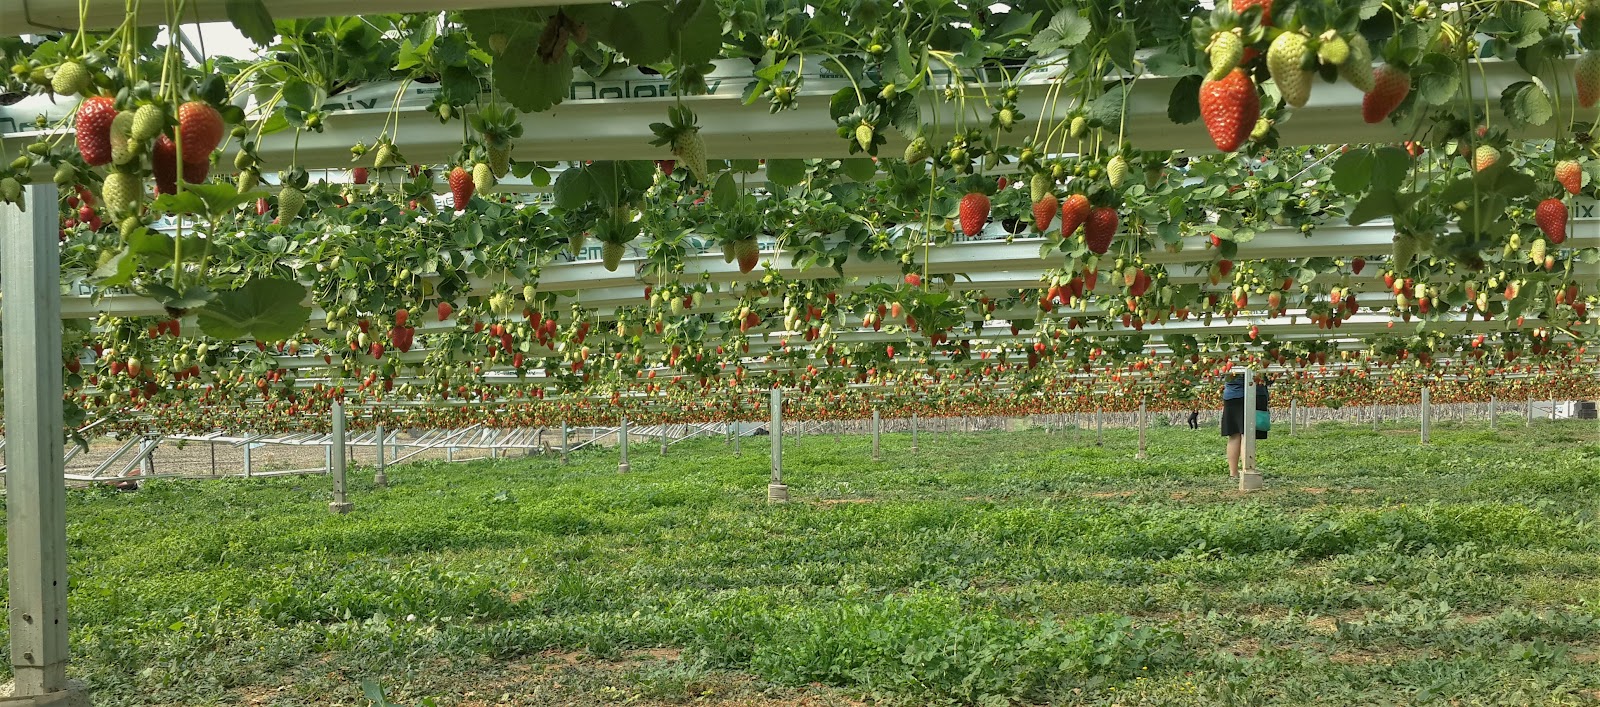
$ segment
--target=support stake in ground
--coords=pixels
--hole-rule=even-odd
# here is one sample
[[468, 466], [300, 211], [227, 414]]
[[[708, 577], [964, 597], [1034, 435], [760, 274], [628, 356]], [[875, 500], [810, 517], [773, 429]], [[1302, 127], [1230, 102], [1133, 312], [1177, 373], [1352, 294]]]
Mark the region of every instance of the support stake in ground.
[[353, 510], [353, 504], [347, 501], [346, 472], [346, 462], [345, 415], [342, 401], [335, 399], [332, 405], [332, 431], [329, 448], [330, 462], [330, 473], [333, 478], [333, 500], [329, 505], [329, 511], [338, 514], [346, 514]]
[[782, 470], [782, 397], [780, 389], [774, 388], [770, 393], [771, 439], [771, 474], [768, 490], [768, 501], [774, 503], [785, 503], [789, 500], [788, 489], [783, 481]]

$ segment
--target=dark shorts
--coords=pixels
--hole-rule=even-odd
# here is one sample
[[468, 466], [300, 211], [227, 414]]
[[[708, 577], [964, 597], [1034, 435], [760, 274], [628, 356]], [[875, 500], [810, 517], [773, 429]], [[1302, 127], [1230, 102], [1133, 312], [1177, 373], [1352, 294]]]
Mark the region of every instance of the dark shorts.
[[[1221, 436], [1228, 437], [1244, 434], [1244, 409], [1243, 398], [1224, 401], [1224, 407], [1221, 422]], [[1256, 439], [1267, 439], [1269, 432], [1261, 430], [1256, 430]], [[1263, 410], [1269, 409], [1263, 400], [1258, 397], [1257, 402], [1257, 410]]]

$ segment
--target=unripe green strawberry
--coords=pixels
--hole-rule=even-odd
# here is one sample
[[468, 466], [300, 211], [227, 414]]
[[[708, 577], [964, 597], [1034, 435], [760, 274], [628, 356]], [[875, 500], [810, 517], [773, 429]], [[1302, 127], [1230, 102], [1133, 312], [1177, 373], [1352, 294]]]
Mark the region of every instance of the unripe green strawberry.
[[1015, 122], [1015, 111], [1010, 108], [1002, 108], [997, 113], [997, 121], [1000, 127], [1005, 130], [1010, 130]]
[[918, 164], [928, 159], [931, 153], [928, 141], [925, 137], [919, 135], [911, 140], [905, 149], [904, 158], [907, 163], [914, 164]]
[[577, 257], [582, 253], [586, 237], [583, 231], [575, 231], [568, 236], [568, 247], [570, 255]]
[[724, 260], [725, 263], [733, 263], [735, 256], [734, 243], [730, 240], [723, 240], [720, 245]]
[[91, 77], [87, 69], [80, 63], [76, 61], [67, 61], [57, 68], [51, 82], [53, 93], [66, 96], [84, 93], [91, 85]]
[[134, 120], [131, 131], [132, 139], [142, 144], [153, 139], [160, 134], [164, 126], [164, 113], [160, 106], [155, 104], [145, 104], [138, 107], [134, 112]]
[[22, 192], [22, 185], [15, 177], [6, 177], [0, 180], [0, 201], [18, 203]]
[[109, 213], [115, 218], [122, 218], [136, 214], [144, 192], [142, 181], [133, 174], [117, 171], [111, 171], [106, 175], [102, 188], [102, 198]]
[[1309, 99], [1312, 74], [1306, 67], [1309, 51], [1307, 37], [1297, 32], [1283, 32], [1270, 45], [1267, 54], [1268, 69], [1286, 103], [1293, 107], [1303, 107]]
[[524, 285], [522, 295], [524, 301], [529, 303], [533, 302], [537, 295], [537, 290], [532, 284]]
[[139, 143], [133, 140], [131, 132], [133, 123], [135, 119], [134, 113], [130, 111], [121, 111], [112, 120], [109, 136], [112, 154], [112, 163], [123, 166], [133, 160], [138, 154]]
[[242, 149], [235, 153], [234, 166], [236, 170], [243, 171], [251, 168], [256, 160], [246, 151]]
[[472, 179], [476, 193], [481, 194], [487, 194], [489, 189], [494, 186], [494, 177], [491, 169], [487, 163], [479, 162], [474, 165], [472, 172]]
[[1546, 254], [1547, 244], [1546, 240], [1542, 238], [1536, 238], [1530, 246], [1529, 251], [1529, 260], [1536, 266], [1542, 266], [1544, 262]]
[[1320, 41], [1317, 54], [1320, 62], [1327, 65], [1337, 67], [1342, 65], [1349, 59], [1350, 51], [1349, 44], [1335, 30], [1329, 30], [1320, 36]]
[[1210, 71], [1206, 77], [1210, 80], [1219, 80], [1228, 75], [1234, 68], [1238, 67], [1243, 58], [1244, 52], [1244, 46], [1242, 38], [1238, 32], [1232, 31], [1222, 31], [1213, 35], [1208, 50], [1208, 54], [1210, 62]]
[[1043, 199], [1045, 195], [1049, 194], [1052, 185], [1052, 181], [1049, 176], [1042, 172], [1037, 172], [1030, 178], [1030, 198], [1031, 202], [1036, 203]]
[[692, 127], [683, 131], [672, 143], [672, 152], [701, 184], [709, 184], [709, 176], [703, 140], [697, 127]]
[[1408, 267], [1418, 251], [1418, 242], [1416, 236], [1410, 233], [1402, 232], [1396, 234], [1393, 239], [1391, 266], [1396, 272], [1402, 272]]
[[58, 187], [67, 188], [71, 186], [77, 181], [76, 176], [76, 169], [69, 163], [63, 162], [57, 169], [53, 177], [53, 181]]
[[511, 158], [511, 145], [490, 145], [488, 149], [489, 165], [493, 174], [497, 178], [503, 178], [508, 174]]
[[1347, 42], [1348, 57], [1338, 65], [1338, 73], [1346, 81], [1364, 93], [1371, 90], [1375, 84], [1374, 71], [1372, 65], [1373, 58], [1369, 44], [1362, 34], [1356, 33]]
[[1107, 164], [1107, 174], [1108, 180], [1113, 188], [1120, 188], [1125, 181], [1128, 171], [1128, 165], [1124, 157], [1120, 155], [1116, 155], [1111, 158]]
[[279, 192], [279, 210], [277, 220], [279, 224], [288, 224], [295, 221], [305, 202], [304, 194], [294, 187], [285, 185]]
[[260, 183], [260, 172], [252, 168], [240, 172], [237, 189], [241, 193], [249, 192], [256, 188]]
[[616, 243], [607, 241], [602, 243], [602, 263], [607, 271], [615, 272], [619, 266], [622, 258], [625, 254], [625, 246], [620, 243]]
[[391, 142], [382, 142], [376, 146], [374, 153], [374, 168], [381, 169], [393, 164], [395, 150]]
[[856, 126], [854, 133], [855, 138], [862, 151], [870, 151], [873, 143], [874, 135], [874, 128], [869, 124], [864, 122]]
[[1266, 118], [1259, 118], [1251, 129], [1249, 136], [1251, 140], [1259, 141], [1265, 139], [1268, 135], [1272, 127], [1272, 121]]
[[1069, 135], [1075, 139], [1084, 137], [1087, 129], [1087, 119], [1083, 116], [1074, 116], [1069, 125]]

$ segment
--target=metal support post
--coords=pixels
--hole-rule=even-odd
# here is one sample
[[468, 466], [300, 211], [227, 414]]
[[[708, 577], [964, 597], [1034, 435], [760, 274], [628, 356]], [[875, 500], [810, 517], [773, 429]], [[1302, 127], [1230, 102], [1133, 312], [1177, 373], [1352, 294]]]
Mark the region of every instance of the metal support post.
[[916, 454], [919, 450], [919, 420], [917, 414], [913, 413], [911, 420], [911, 432], [912, 436], [911, 453]]
[[1556, 399], [1552, 397], [1549, 403], [1549, 420], [1553, 421], [1557, 419], [1557, 412]]
[[251, 455], [252, 443], [247, 441], [243, 446], [243, 469], [244, 473], [247, 478], [253, 476], [252, 465], [252, 460]]
[[628, 422], [626, 417], [620, 418], [620, 428], [618, 433], [619, 445], [619, 464], [618, 469], [619, 473], [628, 473], [631, 469], [628, 459]]
[[1496, 400], [1495, 396], [1491, 395], [1488, 405], [1489, 428], [1492, 431], [1496, 430], [1497, 426], [1497, 419]]
[[346, 462], [345, 415], [342, 401], [335, 399], [332, 406], [332, 437], [329, 448], [330, 458], [330, 471], [333, 478], [333, 500], [329, 505], [329, 511], [340, 514], [349, 513], [353, 508], [353, 504], [347, 501], [346, 472]]
[[660, 428], [659, 441], [659, 452], [660, 456], [664, 456], [667, 454], [668, 446], [668, 425], [662, 424]]
[[561, 428], [561, 463], [566, 466], [569, 462], [568, 456], [569, 454], [569, 439], [570, 429], [568, 421], [563, 421]]
[[1289, 423], [1288, 434], [1291, 436], [1295, 435], [1296, 431], [1297, 417], [1297, 400], [1292, 398], [1291, 397], [1289, 409]]
[[786, 503], [789, 499], [787, 487], [783, 482], [782, 471], [782, 406], [781, 389], [774, 388], [770, 393], [771, 439], [771, 474], [768, 490], [768, 501], [775, 503]]
[[733, 444], [734, 456], [737, 458], [742, 456], [742, 432], [735, 427], [733, 434]]
[[1097, 407], [1095, 414], [1096, 436], [1096, 446], [1103, 446], [1104, 442], [1103, 431], [1103, 413], [1102, 409]]
[[1431, 412], [1430, 391], [1428, 387], [1424, 386], [1421, 391], [1420, 408], [1419, 414], [1420, 418], [1420, 440], [1422, 444], [1430, 444], [1431, 422]]
[[1533, 402], [1530, 397], [1525, 404], [1525, 424], [1531, 427], [1533, 420]]
[[877, 461], [881, 460], [880, 449], [881, 423], [880, 411], [875, 408], [872, 412], [872, 460]]
[[1146, 446], [1147, 399], [1141, 398], [1138, 419], [1138, 449], [1135, 456], [1136, 459], [1143, 460], [1148, 458]]
[[69, 685], [66, 675], [68, 659], [66, 506], [61, 349], [59, 233], [56, 186], [48, 181], [28, 186], [23, 193], [33, 210], [25, 212], [15, 205], [0, 205], [0, 286], [3, 290], [3, 339], [14, 344], [3, 348], [7, 473], [6, 477], [9, 581], [9, 633], [14, 680], [13, 699], [22, 704], [87, 706], [89, 701], [78, 685]]
[[1256, 466], [1256, 390], [1253, 371], [1246, 367], [1243, 371], [1244, 397], [1243, 401], [1244, 413], [1239, 484], [1240, 491], [1250, 491], [1262, 489], [1262, 478]]
[[381, 488], [387, 486], [387, 480], [385, 466], [385, 430], [381, 424], [377, 424], [375, 430], [376, 466], [376, 472], [374, 478], [374, 485]]

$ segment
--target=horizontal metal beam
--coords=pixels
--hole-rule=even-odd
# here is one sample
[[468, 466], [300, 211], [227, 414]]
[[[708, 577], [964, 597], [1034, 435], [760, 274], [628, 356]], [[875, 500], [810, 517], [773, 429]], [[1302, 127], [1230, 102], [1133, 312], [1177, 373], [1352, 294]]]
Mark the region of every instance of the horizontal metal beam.
[[[343, 15], [361, 15], [399, 13], [430, 13], [457, 10], [588, 4], [611, 1], [607, 0], [364, 0], [333, 6], [322, 0], [264, 0], [264, 4], [274, 20], [328, 16], [331, 12]], [[7, 0], [0, 4], [0, 36], [57, 32], [76, 32], [79, 26], [79, 3], [75, 0]], [[110, 29], [124, 23], [126, 3], [119, 0], [85, 0], [84, 5], [84, 26], [92, 31]], [[192, 0], [185, 4], [183, 23], [228, 21], [227, 7], [237, 0]], [[139, 9], [137, 23], [142, 26], [166, 25], [168, 19], [166, 3], [135, 3]]]

